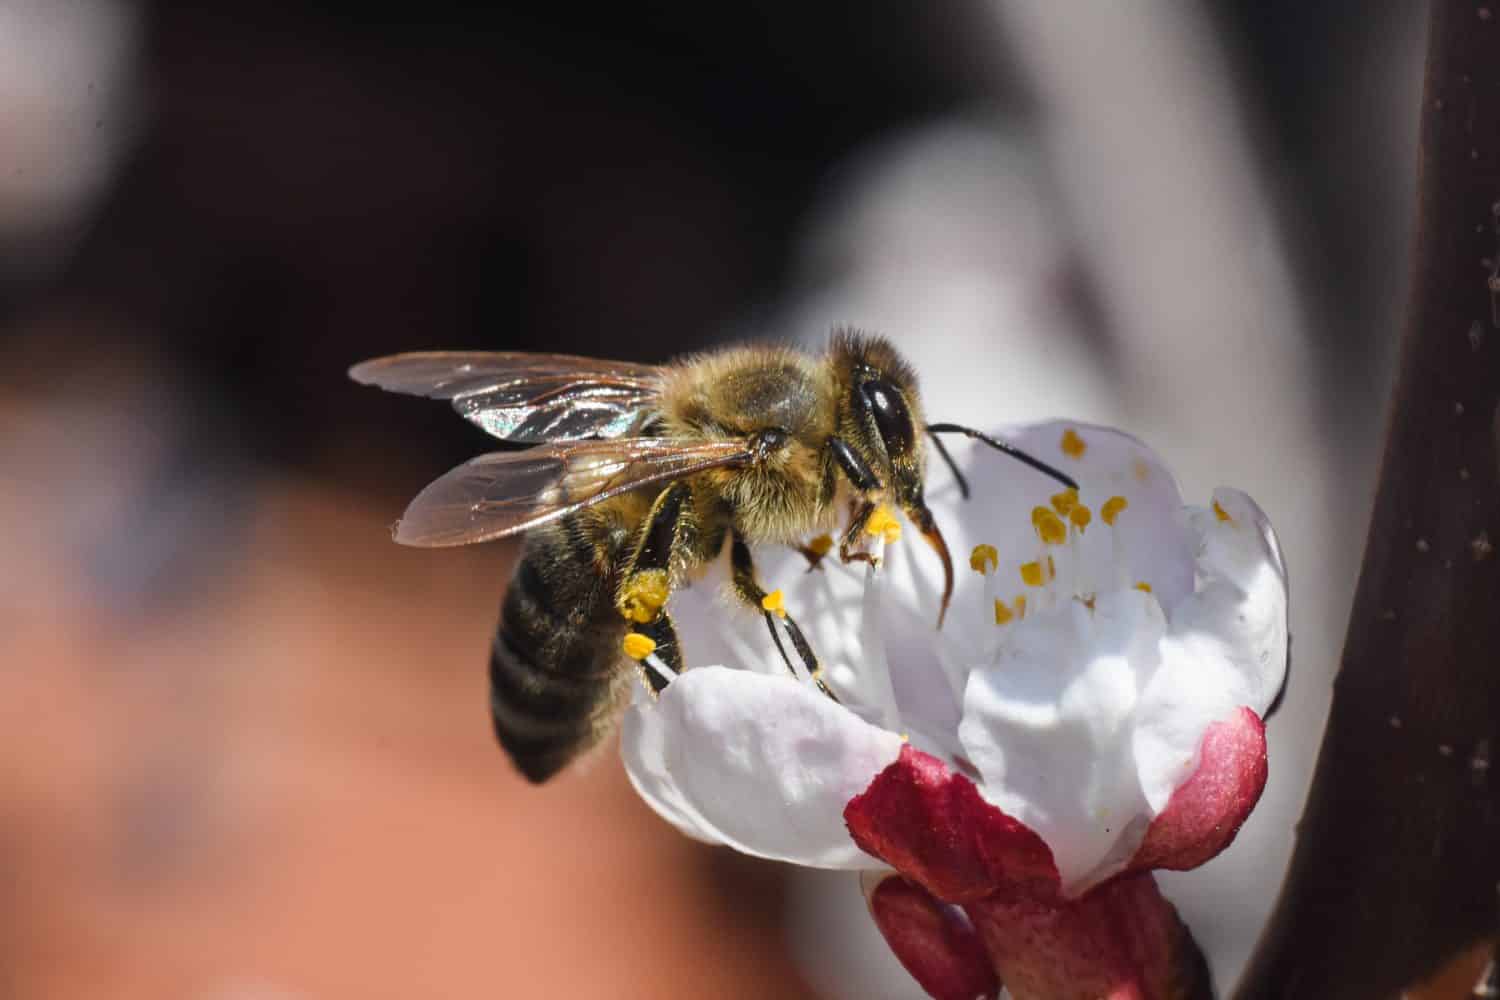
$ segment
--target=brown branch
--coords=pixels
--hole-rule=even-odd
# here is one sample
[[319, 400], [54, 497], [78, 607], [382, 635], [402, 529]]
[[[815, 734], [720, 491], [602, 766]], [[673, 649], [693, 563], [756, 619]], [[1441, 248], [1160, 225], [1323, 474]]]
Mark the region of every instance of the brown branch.
[[1500, 282], [1489, 282], [1497, 259], [1495, 203], [1500, 200], [1500, 5], [1488, 0], [1433, 0], [1422, 116], [1417, 231], [1410, 302], [1379, 490], [1328, 726], [1287, 882], [1238, 998], [1392, 997], [1462, 949], [1494, 933], [1500, 859], [1500, 610], [1500, 452]]

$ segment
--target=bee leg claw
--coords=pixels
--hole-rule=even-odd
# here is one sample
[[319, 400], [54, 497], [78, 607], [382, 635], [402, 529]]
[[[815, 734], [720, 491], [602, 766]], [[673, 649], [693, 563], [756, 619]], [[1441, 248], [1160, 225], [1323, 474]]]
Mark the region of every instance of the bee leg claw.
[[864, 562], [874, 566], [879, 566], [879, 559], [860, 547], [863, 541], [865, 528], [877, 509], [877, 504], [866, 501], [852, 511], [850, 523], [839, 540], [839, 554], [841, 562], [848, 564], [854, 562]]

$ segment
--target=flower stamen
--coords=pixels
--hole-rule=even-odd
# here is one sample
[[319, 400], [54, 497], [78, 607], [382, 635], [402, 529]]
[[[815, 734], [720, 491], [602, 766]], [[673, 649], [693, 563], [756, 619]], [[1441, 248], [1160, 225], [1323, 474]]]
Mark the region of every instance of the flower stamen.
[[998, 551], [995, 546], [987, 544], [979, 544], [974, 547], [969, 560], [970, 568], [984, 576], [998, 570]]
[[1068, 532], [1065, 523], [1053, 510], [1047, 507], [1038, 506], [1033, 509], [1032, 516], [1032, 522], [1038, 536], [1044, 544], [1055, 545], [1062, 545], [1067, 539]]
[[1077, 460], [1081, 460], [1086, 452], [1087, 444], [1074, 428], [1068, 428], [1064, 431], [1060, 444], [1061, 451], [1068, 457]]
[[871, 536], [881, 538], [888, 544], [898, 541], [901, 535], [901, 525], [894, 513], [888, 506], [880, 505], [870, 517], [865, 526], [865, 533]]

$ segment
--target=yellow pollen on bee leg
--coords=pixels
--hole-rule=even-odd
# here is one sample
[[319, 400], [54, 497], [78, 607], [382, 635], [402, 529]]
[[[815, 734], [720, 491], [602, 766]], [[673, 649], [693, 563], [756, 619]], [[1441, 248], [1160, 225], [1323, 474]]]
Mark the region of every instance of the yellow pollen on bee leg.
[[821, 557], [827, 554], [834, 547], [834, 540], [831, 535], [825, 533], [810, 540], [807, 544], [806, 548], [815, 556]]
[[1038, 560], [1023, 564], [1019, 567], [1020, 575], [1024, 583], [1029, 586], [1039, 587], [1043, 585], [1044, 579], [1042, 564]]
[[657, 643], [649, 637], [632, 631], [623, 638], [622, 648], [626, 656], [639, 661], [643, 660], [654, 652], [657, 647]]
[[1032, 511], [1032, 523], [1039, 537], [1044, 543], [1059, 545], [1066, 542], [1068, 533], [1065, 523], [1054, 511], [1046, 507], [1037, 506]]
[[1007, 604], [999, 598], [994, 598], [994, 620], [996, 625], [1005, 625], [1014, 619], [1015, 615]]
[[660, 570], [647, 570], [636, 574], [625, 586], [620, 597], [619, 605], [622, 615], [628, 620], [643, 624], [651, 622], [656, 618], [668, 599], [669, 590], [667, 573]]
[[901, 526], [898, 519], [889, 507], [882, 505], [872, 514], [865, 527], [865, 532], [872, 536], [883, 537], [884, 541], [889, 544], [899, 540], [901, 533]]
[[1149, 583], [1143, 581], [1139, 581], [1134, 584], [1134, 588], [1145, 593], [1152, 593], [1152, 588]]
[[994, 571], [998, 568], [998, 551], [995, 546], [987, 544], [980, 544], [975, 546], [970, 556], [969, 565], [974, 571], [984, 575]]
[[1100, 510], [1101, 519], [1108, 525], [1113, 526], [1119, 514], [1128, 508], [1128, 502], [1123, 496], [1111, 496], [1102, 506]]
[[1073, 508], [1078, 504], [1078, 491], [1071, 487], [1052, 496], [1050, 501], [1054, 509], [1059, 515], [1068, 516]]
[[1233, 518], [1227, 513], [1217, 500], [1213, 500], [1212, 507], [1217, 519], [1222, 522], [1232, 522]]
[[761, 600], [761, 606], [765, 611], [773, 613], [782, 618], [786, 617], [784, 594], [780, 588], [765, 595]]
[[1087, 444], [1074, 428], [1069, 428], [1064, 431], [1060, 444], [1061, 451], [1067, 456], [1076, 460], [1082, 459], [1087, 449]]
[[1074, 506], [1067, 514], [1069, 521], [1083, 533], [1092, 520], [1092, 513], [1089, 507], [1080, 503]]

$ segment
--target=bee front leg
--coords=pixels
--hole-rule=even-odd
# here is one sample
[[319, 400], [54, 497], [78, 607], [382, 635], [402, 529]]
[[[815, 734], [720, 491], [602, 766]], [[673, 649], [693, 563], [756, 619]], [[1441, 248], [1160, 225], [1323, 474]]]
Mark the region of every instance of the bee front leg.
[[859, 561], [875, 564], [876, 558], [868, 552], [855, 550], [857, 545], [863, 544], [865, 529], [878, 506], [875, 502], [866, 500], [853, 510], [850, 523], [841, 537], [839, 545], [840, 560], [845, 563]]
[[752, 557], [748, 545], [736, 534], [733, 538], [731, 548], [732, 583], [736, 594], [742, 602], [762, 614], [778, 651], [787, 667], [795, 677], [797, 673], [783, 645], [777, 626], [779, 620], [805, 668], [820, 691], [837, 702], [837, 697], [823, 680], [821, 668], [816, 657], [798, 625], [776, 599], [780, 594], [768, 594], [756, 580]]

